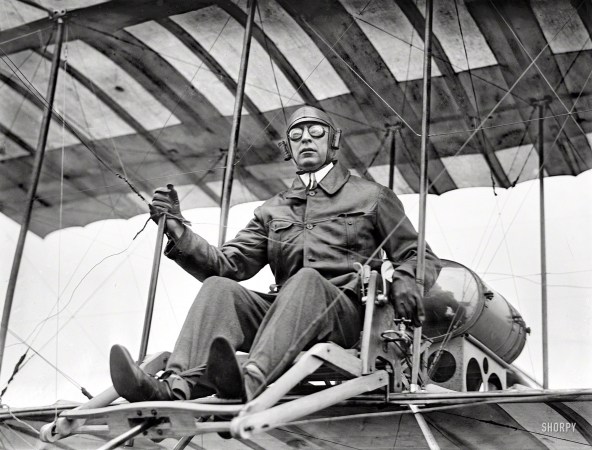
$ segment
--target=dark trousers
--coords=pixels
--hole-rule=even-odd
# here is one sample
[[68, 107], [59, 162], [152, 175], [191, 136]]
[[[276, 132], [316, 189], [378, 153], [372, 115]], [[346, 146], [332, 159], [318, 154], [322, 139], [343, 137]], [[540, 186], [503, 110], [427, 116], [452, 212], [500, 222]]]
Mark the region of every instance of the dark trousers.
[[[363, 323], [363, 311], [358, 301], [352, 293], [344, 292], [325, 279], [315, 269], [303, 268], [285, 284], [277, 295], [255, 293], [241, 286], [238, 282], [223, 277], [210, 277], [204, 283], [189, 312], [167, 365], [167, 371], [180, 375], [192, 385], [210, 386], [204, 375], [209, 350], [212, 340], [220, 336], [225, 337], [237, 350], [249, 353], [247, 363], [254, 363], [265, 375], [267, 383], [271, 383], [283, 373], [300, 352], [319, 342], [331, 341], [346, 348], [351, 348], [358, 342]], [[193, 391], [191, 397], [200, 396]]]

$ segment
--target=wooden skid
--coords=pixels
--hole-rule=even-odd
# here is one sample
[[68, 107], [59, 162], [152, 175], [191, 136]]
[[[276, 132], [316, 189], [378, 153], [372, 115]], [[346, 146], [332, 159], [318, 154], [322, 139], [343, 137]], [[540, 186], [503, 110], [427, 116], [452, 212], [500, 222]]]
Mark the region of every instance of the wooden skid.
[[208, 404], [173, 401], [158, 401], [126, 404], [91, 410], [75, 410], [63, 413], [63, 417], [72, 420], [89, 419], [105, 421], [107, 425], [97, 425], [81, 426], [72, 432], [78, 434], [86, 433], [98, 435], [118, 436], [147, 421], [153, 422], [153, 426], [145, 431], [146, 436], [153, 438], [177, 438], [212, 432], [229, 430], [229, 422], [202, 422], [210, 416], [236, 416], [245, 405]]
[[[66, 418], [61, 415], [57, 420], [43, 426], [40, 431], [40, 439], [44, 442], [55, 442], [73, 433], [78, 428], [84, 424], [84, 420], [74, 420], [71, 418]], [[92, 410], [106, 406], [116, 400], [119, 396], [113, 387], [109, 388], [84, 404], [75, 409], [75, 411]], [[166, 361], [170, 355], [170, 352], [162, 352], [149, 356], [140, 366], [145, 372], [152, 375], [157, 373], [165, 367]]]

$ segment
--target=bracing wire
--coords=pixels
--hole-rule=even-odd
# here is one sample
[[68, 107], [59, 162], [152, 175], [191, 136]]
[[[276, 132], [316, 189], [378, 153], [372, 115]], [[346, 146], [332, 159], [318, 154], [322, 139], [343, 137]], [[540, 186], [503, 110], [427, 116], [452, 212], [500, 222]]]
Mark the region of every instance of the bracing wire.
[[[329, 49], [333, 53], [337, 56], [345, 66], [349, 68], [350, 72], [362, 81], [385, 105], [389, 109], [409, 128], [411, 132], [420, 137], [420, 134], [416, 132], [414, 128], [410, 126], [406, 120], [375, 90], [345, 59], [335, 50], [335, 44], [331, 46], [303, 17], [302, 20], [311, 30]], [[348, 31], [355, 22], [355, 18], [352, 18], [352, 21], [340, 38]]]
[[[550, 147], [549, 152], [553, 150], [559, 139], [561, 135], [563, 128], [567, 122], [567, 117], [560, 129], [556, 134], [554, 141]], [[572, 112], [576, 107], [577, 103], [580, 98], [583, 91], [592, 75], [592, 70], [588, 76], [580, 94], [574, 102], [572, 109]], [[493, 255], [485, 271], [487, 271], [492, 263], [494, 258], [502, 244], [500, 243]], [[530, 153], [525, 161], [524, 165], [520, 173], [521, 173], [530, 157]], [[540, 175], [541, 167], [537, 168], [537, 174]], [[512, 224], [517, 217], [518, 211], [512, 221]], [[504, 231], [504, 237], [503, 241], [505, 241], [506, 234]], [[530, 152], [534, 151], [534, 145]], [[529, 189], [529, 192], [532, 188], [532, 185]], [[519, 181], [517, 177], [516, 182]], [[526, 196], [523, 202], [525, 202]], [[534, 107], [533, 112], [534, 114]]]
[[[532, 57], [522, 42], [516, 34], [514, 28], [510, 26], [503, 14], [499, 10], [492, 0], [488, 0], [513, 35], [516, 41], [521, 47], [528, 58], [532, 61], [531, 63], [537, 70], [554, 95], [567, 112], [569, 109], [562, 99], [551, 84], [546, 76], [536, 63], [536, 59], [533, 60]], [[560, 32], [566, 24], [570, 22], [572, 18], [577, 14], [577, 11], [587, 0], [582, 0], [574, 12], [568, 19], [565, 24], [561, 27]], [[586, 134], [579, 123], [572, 117], [573, 121], [582, 134], [586, 137]], [[548, 47], [550, 43], [545, 46], [544, 51]]]
[[[537, 60], [543, 55], [550, 45], [557, 37], [563, 29], [569, 22], [574, 15], [577, 14], [577, 8], [563, 25], [559, 29], [534, 58], [529, 55], [531, 61], [529, 64], [517, 78], [509, 89], [500, 99], [490, 111], [487, 115], [473, 131], [470, 135], [455, 153], [454, 157], [458, 156], [479, 131], [482, 130], [485, 123], [506, 99], [512, 92], [532, 67], [536, 65]], [[428, 188], [431, 188], [435, 183], [444, 174], [441, 171], [429, 184]], [[585, 0], [581, 1], [580, 6], [584, 3]]]
[[[17, 428], [6, 423], [2, 423], [0, 426], [5, 428], [10, 431], [12, 435], [18, 437], [19, 441], [23, 443], [29, 448], [36, 450], [34, 446], [29, 442], [21, 436], [21, 434], [14, 429]], [[16, 450], [15, 446], [0, 427], [0, 433], [3, 437], [6, 442], [10, 445], [6, 450]]]
[[[476, 119], [480, 122], [481, 121], [481, 117], [478, 99], [476, 93], [471, 66], [468, 54], [462, 25], [459, 12], [457, 0], [454, 0], [455, 9], [457, 21], [460, 33], [465, 58], [467, 65], [467, 70], [469, 75], [469, 79], [471, 84], [471, 88], [475, 105], [475, 110], [477, 115]], [[498, 196], [495, 189], [496, 183], [493, 171], [490, 165], [488, 164], [494, 196]], [[487, 143], [484, 139], [483, 146], [487, 146]], [[483, 151], [487, 151], [484, 148]]]
[[[10, 128], [13, 128], [16, 122], [25, 103], [25, 98], [23, 100], [14, 114], [14, 118], [10, 125]], [[33, 72], [31, 77], [34, 81], [41, 65], [42, 59], [39, 59]], [[47, 41], [43, 47], [43, 54], [45, 54], [53, 36], [53, 28]], [[8, 60], [3, 59], [4, 63], [10, 68], [8, 61], [16, 67], [16, 65], [11, 60], [7, 58]], [[22, 64], [26, 63], [32, 55], [32, 52], [23, 62]], [[4, 83], [2, 87], [7, 86], [8, 83]]]
[[[23, 344], [27, 346], [27, 351], [22, 356], [15, 368], [15, 372], [11, 378], [7, 383], [0, 397], [1, 398], [16, 373], [23, 367], [36, 355], [42, 356], [38, 352], [34, 350], [34, 355], [31, 355], [26, 361], [24, 359], [29, 349], [32, 349], [32, 344], [26, 343], [39, 327], [38, 335], [46, 322], [53, 317], [58, 317], [57, 330], [55, 335], [44, 344], [41, 348], [43, 348], [52, 340], [58, 336], [59, 332], [70, 320], [66, 321], [60, 329], [59, 324], [59, 316], [68, 306], [71, 302], [77, 289], [88, 275], [97, 267], [107, 259], [125, 252], [128, 250], [132, 243], [131, 241], [127, 248], [115, 254], [108, 255], [96, 264], [87, 272], [74, 289], [67, 303], [60, 309], [59, 304], [59, 295], [54, 308], [57, 304], [57, 312], [52, 315], [51, 313], [43, 320], [37, 324], [26, 340], [24, 340], [17, 336], [9, 329], [9, 332], [17, 337]], [[76, 383], [72, 383], [81, 389], [82, 393], [88, 397], [91, 396], [85, 388]], [[147, 223], [152, 219], [148, 219], [144, 227], [133, 237], [132, 242], [143, 231]], [[58, 371], [61, 374], [67, 379], [71, 381], [72, 379], [62, 372]], [[92, 296], [79, 308], [82, 308]], [[74, 314], [70, 319], [74, 317]]]
[[[527, 122], [528, 121], [517, 121], [513, 122], [489, 126], [481, 126], [481, 129], [487, 129], [496, 128], [519, 124]], [[468, 133], [470, 130], [462, 130], [458, 131], [451, 131], [440, 133], [434, 133], [429, 136], [442, 136], [456, 134]], [[579, 111], [576, 113], [565, 113], [548, 116], [546, 118], [555, 117], [568, 116], [574, 114], [580, 114], [592, 110], [592, 109], [585, 109]], [[89, 192], [103, 189], [107, 189], [118, 185], [106, 185], [98, 188], [94, 188], [77, 190], [77, 192]], [[163, 177], [157, 177], [134, 180], [141, 182], [146, 181], [150, 181], [165, 178], [169, 176]], [[204, 170], [198, 170], [194, 171], [183, 172], [178, 175], [190, 174], [204, 172]], [[123, 180], [127, 184], [130, 180]], [[99, 160], [104, 166], [104, 161]], [[540, 120], [538, 119], [529, 119], [532, 120]], [[119, 175], [116, 176], [120, 177]]]
[[258, 3], [257, 1], [256, 6], [260, 24], [263, 36], [264, 36], [264, 40], [266, 51], [269, 57], [271, 70], [273, 75], [275, 85], [283, 116], [285, 125], [287, 125], [287, 121], [284, 104], [282, 98], [279, 87], [278, 82], [276, 75], [273, 61], [269, 50], [267, 33], [266, 35], [263, 24], [263, 20], [261, 14], [259, 1]]
[[[410, 49], [408, 61], [408, 69], [411, 56], [411, 49], [413, 48], [419, 51], [423, 52], [423, 48], [413, 44], [413, 37], [416, 29], [412, 29], [411, 39], [409, 41], [388, 31], [381, 27], [365, 19], [358, 17], [353, 17], [358, 21], [363, 23], [401, 42], [408, 45]], [[495, 83], [491, 80], [474, 73], [470, 74], [473, 78], [478, 80], [503, 92], [507, 91], [508, 89]], [[464, 68], [455, 64], [451, 61], [446, 62], [454, 69], [460, 71], [464, 71]], [[512, 94], [514, 98], [519, 100], [526, 104], [530, 103], [528, 100], [523, 98], [516, 94]], [[432, 58], [435, 60], [442, 60], [441, 56], [432, 54]], [[409, 79], [408, 75], [409, 71], [408, 70], [406, 79]], [[463, 130], [460, 132], [467, 132], [467, 130]], [[433, 134], [430, 134], [431, 137]]]
[[[569, 116], [571, 114], [568, 114], [568, 118]], [[482, 130], [484, 127], [481, 127]], [[491, 113], [490, 112], [490, 114], [491, 114]]]
[[380, 141], [377, 149], [375, 153], [369, 163], [365, 167], [364, 174], [365, 176], [368, 172], [370, 167], [372, 167], [374, 163], [382, 151], [385, 143], [390, 134], [396, 132], [389, 129], [386, 129], [383, 136]]
[[9, 329], [8, 332], [30, 350], [38, 356], [45, 362], [49, 365], [58, 373], [71, 383], [80, 389], [83, 389], [83, 387], [71, 377], [61, 370], [54, 364], [42, 355], [36, 350], [31, 346], [25, 342], [22, 338]]
[[[537, 373], [536, 372], [530, 346], [530, 341], [526, 339], [526, 345], [528, 353], [529, 360], [531, 365], [532, 373], [533, 374]], [[520, 312], [522, 309], [516, 281], [516, 277], [513, 276], [512, 278], [515, 296]], [[510, 255], [510, 250], [508, 244], [507, 239], [504, 239], [508, 261], [509, 267], [512, 274], [514, 273], [512, 262]], [[507, 232], [504, 227], [501, 214], [501, 210], [499, 210], [499, 202], [496, 201], [496, 205], [498, 209], [499, 221], [500, 226], [502, 230], [503, 235], [506, 236]]]
[[71, 126], [53, 106], [49, 105], [42, 94], [38, 91], [11, 60], [9, 56], [0, 48], [0, 50], [6, 59], [10, 61], [13, 65], [13, 66], [6, 64], [14, 74], [42, 103], [47, 108], [51, 109], [53, 116], [63, 123], [66, 128], [71, 133], [82, 143], [84, 147], [88, 149], [98, 161], [117, 177], [121, 179], [137, 195], [147, 204], [147, 201], [132, 183], [124, 176], [120, 174], [101, 158], [86, 140], [86, 139], [81, 136], [75, 128]]
[[[294, 430], [295, 427], [290, 427], [291, 429], [279, 427], [278, 429], [287, 433], [294, 434], [312, 440], [314, 444], [319, 441], [322, 443], [327, 443], [341, 447], [344, 447], [350, 449], [359, 450], [363, 450], [362, 448], [353, 446], [336, 441], [323, 438], [306, 433], [300, 429]], [[332, 446], [331, 448], [336, 448]]]

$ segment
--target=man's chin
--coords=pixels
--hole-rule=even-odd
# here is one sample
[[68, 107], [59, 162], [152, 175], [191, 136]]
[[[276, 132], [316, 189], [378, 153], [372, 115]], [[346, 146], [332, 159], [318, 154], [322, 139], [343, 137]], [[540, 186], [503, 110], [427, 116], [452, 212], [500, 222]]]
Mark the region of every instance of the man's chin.
[[301, 161], [298, 165], [300, 169], [305, 171], [308, 172], [314, 172], [319, 169], [322, 165], [322, 163], [318, 162], [313, 163], [305, 161]]

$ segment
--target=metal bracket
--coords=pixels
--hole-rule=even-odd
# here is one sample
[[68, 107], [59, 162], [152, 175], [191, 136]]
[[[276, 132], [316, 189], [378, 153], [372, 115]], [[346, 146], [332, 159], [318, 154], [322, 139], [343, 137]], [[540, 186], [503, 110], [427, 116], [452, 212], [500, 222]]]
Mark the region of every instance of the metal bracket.
[[65, 17], [67, 13], [67, 10], [65, 9], [58, 9], [60, 10], [54, 9], [53, 12], [50, 13], [49, 16], [51, 20], [56, 20]]

